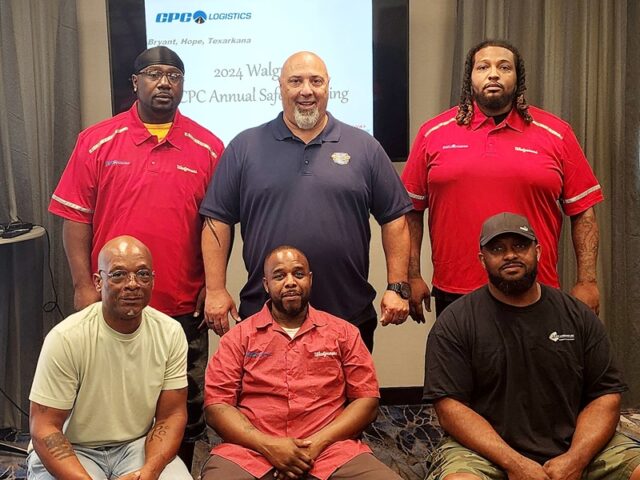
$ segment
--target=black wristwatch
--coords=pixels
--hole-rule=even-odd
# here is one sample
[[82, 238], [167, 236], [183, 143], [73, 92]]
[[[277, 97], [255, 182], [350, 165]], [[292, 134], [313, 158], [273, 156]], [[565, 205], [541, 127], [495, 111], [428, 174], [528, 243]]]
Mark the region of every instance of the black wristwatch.
[[411, 288], [409, 283], [405, 282], [399, 282], [395, 283], [389, 283], [387, 286], [387, 290], [393, 291], [399, 295], [402, 299], [407, 300], [411, 297]]

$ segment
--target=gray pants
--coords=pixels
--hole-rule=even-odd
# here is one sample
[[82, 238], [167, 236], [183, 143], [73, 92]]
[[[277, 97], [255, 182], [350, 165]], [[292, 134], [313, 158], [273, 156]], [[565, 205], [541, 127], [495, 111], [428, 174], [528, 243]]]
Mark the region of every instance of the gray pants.
[[[75, 453], [83, 467], [94, 480], [108, 480], [115, 479], [139, 469], [143, 466], [145, 457], [144, 448], [146, 436], [132, 442], [111, 446], [89, 448], [76, 445], [72, 445]], [[167, 465], [158, 480], [192, 480], [192, 477], [183, 462], [177, 457]], [[27, 460], [28, 470], [28, 480], [56, 480], [53, 476], [48, 472], [34, 450], [29, 455]]]

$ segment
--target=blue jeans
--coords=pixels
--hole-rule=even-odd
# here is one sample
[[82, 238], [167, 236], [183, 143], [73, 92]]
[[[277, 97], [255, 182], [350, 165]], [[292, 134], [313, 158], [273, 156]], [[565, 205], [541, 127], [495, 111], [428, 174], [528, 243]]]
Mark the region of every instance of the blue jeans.
[[[139, 469], [143, 466], [145, 457], [144, 446], [146, 436], [134, 441], [116, 445], [90, 448], [77, 445], [72, 446], [80, 462], [93, 480], [113, 480]], [[161, 480], [192, 480], [192, 477], [182, 461], [177, 457], [165, 467], [159, 478]], [[34, 450], [29, 455], [27, 460], [28, 470], [28, 479], [39, 480], [56, 480], [53, 476], [47, 471]]]

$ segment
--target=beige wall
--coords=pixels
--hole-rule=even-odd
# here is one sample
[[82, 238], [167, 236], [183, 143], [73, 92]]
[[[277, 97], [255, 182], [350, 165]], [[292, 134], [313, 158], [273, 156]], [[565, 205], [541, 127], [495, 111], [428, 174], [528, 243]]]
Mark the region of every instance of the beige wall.
[[[410, 4], [410, 103], [411, 137], [415, 135], [421, 123], [449, 106], [451, 63], [453, 44], [451, 40], [455, 26], [455, 3], [448, 0], [431, 0], [427, 2], [413, 0]], [[77, 2], [80, 37], [82, 121], [84, 127], [111, 116], [108, 48], [105, 0], [84, 0]], [[376, 332], [374, 357], [382, 387], [422, 385], [424, 366], [424, 347], [427, 332], [434, 320], [433, 313], [428, 315], [427, 325], [419, 325], [409, 320], [405, 325], [397, 326], [379, 327]], [[372, 228], [370, 283], [380, 292], [386, 287], [386, 274], [379, 227], [373, 223]], [[240, 256], [241, 248], [239, 231], [229, 267], [229, 290], [236, 299], [246, 275]], [[424, 242], [423, 273], [428, 280], [431, 276], [428, 243]], [[214, 349], [218, 340], [212, 337]], [[403, 164], [397, 164], [398, 170], [402, 170]], [[376, 300], [376, 307], [380, 301], [379, 296]]]

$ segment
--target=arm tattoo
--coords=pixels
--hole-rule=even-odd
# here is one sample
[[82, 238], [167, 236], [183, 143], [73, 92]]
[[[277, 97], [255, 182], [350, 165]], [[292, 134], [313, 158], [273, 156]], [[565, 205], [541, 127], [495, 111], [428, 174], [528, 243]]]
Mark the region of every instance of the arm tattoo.
[[55, 460], [62, 460], [68, 457], [75, 456], [75, 454], [71, 445], [67, 438], [60, 432], [55, 432], [41, 439]]
[[596, 281], [597, 258], [599, 241], [599, 231], [594, 214], [588, 211], [583, 214], [574, 217], [572, 225], [573, 229], [572, 235], [574, 243], [575, 252], [578, 265], [579, 280], [586, 281]]
[[159, 422], [152, 428], [147, 436], [146, 444], [154, 441], [158, 441], [162, 442], [169, 433], [169, 427], [165, 424], [163, 422]]
[[218, 246], [221, 247], [221, 243], [217, 233], [215, 229], [215, 226], [213, 220], [209, 217], [205, 217], [203, 228], [207, 228], [210, 230], [214, 237], [217, 242]]

